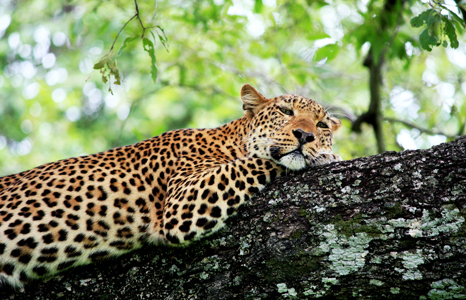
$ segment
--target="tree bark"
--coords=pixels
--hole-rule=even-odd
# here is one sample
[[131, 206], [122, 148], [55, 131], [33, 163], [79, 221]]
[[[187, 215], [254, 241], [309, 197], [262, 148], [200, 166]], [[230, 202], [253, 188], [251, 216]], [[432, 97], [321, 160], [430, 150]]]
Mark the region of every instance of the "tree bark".
[[249, 202], [229, 224], [227, 228], [212, 236], [184, 248], [174, 248], [163, 246], [149, 246], [116, 259], [95, 265], [71, 269], [45, 282], [35, 281], [19, 292], [3, 288], [0, 292], [1, 299], [138, 299], [352, 299], [466, 299], [466, 136], [454, 141], [425, 150], [390, 152], [314, 168], [304, 172], [291, 174], [276, 181]]

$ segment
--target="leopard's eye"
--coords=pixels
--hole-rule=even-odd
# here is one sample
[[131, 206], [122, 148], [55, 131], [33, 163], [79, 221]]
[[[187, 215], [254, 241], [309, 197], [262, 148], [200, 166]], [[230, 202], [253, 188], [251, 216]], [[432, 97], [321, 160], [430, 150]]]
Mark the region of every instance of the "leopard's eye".
[[279, 108], [281, 112], [287, 115], [291, 116], [293, 115], [293, 111], [289, 109], [281, 108]]
[[324, 128], [330, 128], [324, 123], [319, 121], [317, 124], [317, 127]]

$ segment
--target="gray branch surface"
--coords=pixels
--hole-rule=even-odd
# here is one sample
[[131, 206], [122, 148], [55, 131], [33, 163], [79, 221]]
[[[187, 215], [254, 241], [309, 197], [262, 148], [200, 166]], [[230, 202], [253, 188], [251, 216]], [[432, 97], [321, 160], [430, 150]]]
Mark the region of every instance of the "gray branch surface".
[[20, 291], [13, 291], [3, 287], [0, 291], [0, 299], [261, 299], [466, 299], [466, 136], [454, 141], [425, 150], [390, 152], [314, 168], [302, 173], [295, 173], [277, 180], [240, 210], [238, 217], [232, 219], [227, 228], [210, 237], [184, 248], [173, 248], [165, 246], [149, 246], [113, 260], [69, 270], [45, 282], [35, 281]]

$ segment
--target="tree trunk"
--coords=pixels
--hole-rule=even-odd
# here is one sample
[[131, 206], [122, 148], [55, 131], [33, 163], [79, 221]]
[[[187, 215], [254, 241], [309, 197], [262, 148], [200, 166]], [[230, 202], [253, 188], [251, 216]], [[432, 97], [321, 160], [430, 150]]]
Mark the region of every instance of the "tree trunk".
[[12, 291], [5, 288], [0, 292], [0, 298], [15, 299], [52, 299], [60, 297], [67, 299], [301, 299], [307, 298], [338, 299], [466, 299], [466, 136], [426, 150], [390, 152], [315, 168], [279, 179], [250, 201], [229, 224], [227, 228], [210, 237], [184, 248], [172, 248], [164, 246], [149, 246], [122, 257], [95, 265], [71, 269], [46, 282], [34, 281], [22, 291]]

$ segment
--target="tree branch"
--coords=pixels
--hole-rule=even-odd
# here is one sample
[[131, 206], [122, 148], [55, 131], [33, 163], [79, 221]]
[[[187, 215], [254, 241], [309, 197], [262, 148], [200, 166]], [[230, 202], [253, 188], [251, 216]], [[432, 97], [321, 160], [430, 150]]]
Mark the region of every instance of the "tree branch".
[[408, 127], [419, 130], [420, 132], [425, 133], [431, 135], [443, 135], [449, 138], [455, 138], [459, 136], [460, 135], [455, 135], [447, 134], [439, 130], [430, 130], [432, 129], [423, 128], [414, 123], [407, 121], [389, 117], [384, 117], [383, 120], [391, 122], [400, 123]]
[[0, 298], [11, 299], [126, 299], [313, 299], [401, 299], [462, 299], [466, 293], [466, 256], [464, 251], [466, 243], [466, 136], [455, 141], [423, 150], [393, 152], [312, 168], [306, 172], [292, 173], [272, 183], [261, 193], [252, 199], [226, 227], [215, 235], [183, 248], [149, 246], [109, 262], [71, 269], [46, 282], [34, 281], [21, 292], [0, 288]]

